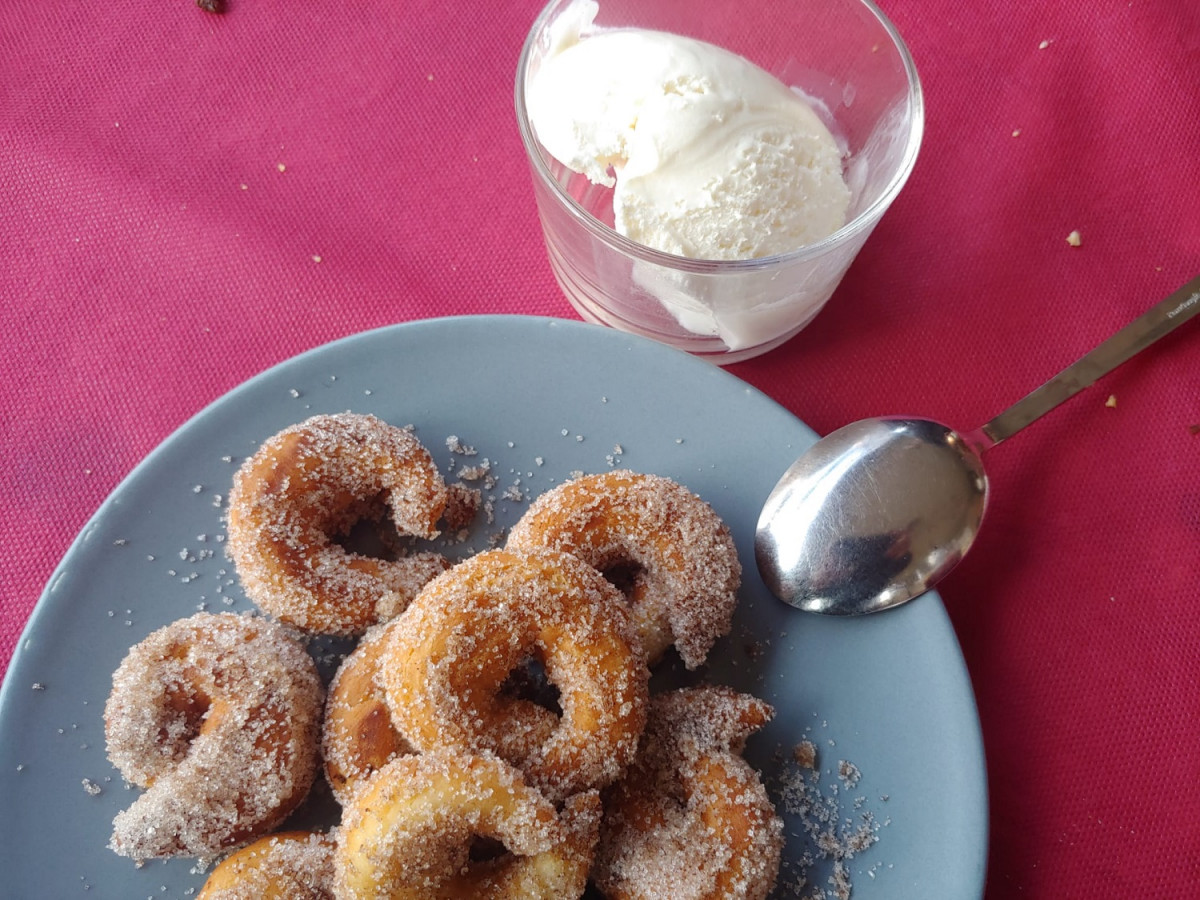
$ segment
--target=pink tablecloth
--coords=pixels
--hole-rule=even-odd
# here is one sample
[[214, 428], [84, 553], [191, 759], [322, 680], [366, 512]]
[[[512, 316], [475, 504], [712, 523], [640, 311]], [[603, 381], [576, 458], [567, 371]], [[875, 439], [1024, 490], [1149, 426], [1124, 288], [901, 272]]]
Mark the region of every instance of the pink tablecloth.
[[[0, 412], [0, 667], [5, 665], [51, 571], [90, 514], [138, 461], [192, 414], [246, 378], [302, 350], [375, 326], [446, 314], [497, 312], [575, 317], [548, 272], [512, 111], [513, 66], [538, 0], [479, 6], [418, 2], [306, 3], [230, 0], [224, 16], [207, 15], [187, 0], [154, 3], [5, 0], [0, 12], [0, 374], [7, 388]], [[918, 412], [969, 428], [990, 417], [1200, 270], [1200, 6], [1179, 0], [1063, 0], [1042, 4], [885, 0], [884, 6], [910, 44], [927, 90], [928, 129], [916, 172], [823, 315], [782, 350], [730, 369], [823, 431], [868, 414]], [[988, 897], [1200, 897], [1200, 325], [1194, 324], [988, 456], [995, 499], [980, 542], [942, 590], [975, 683], [987, 751], [993, 811]]]

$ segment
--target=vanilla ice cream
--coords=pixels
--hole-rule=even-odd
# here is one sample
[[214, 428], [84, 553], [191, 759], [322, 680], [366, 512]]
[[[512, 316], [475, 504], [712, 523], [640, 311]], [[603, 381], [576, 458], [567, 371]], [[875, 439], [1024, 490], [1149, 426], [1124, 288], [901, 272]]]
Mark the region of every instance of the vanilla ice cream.
[[[747, 260], [784, 254], [828, 237], [845, 224], [852, 197], [843, 174], [843, 151], [833, 134], [802, 95], [742, 57], [714, 45], [675, 34], [634, 28], [598, 29], [592, 25], [599, 6], [591, 0], [578, 0], [557, 20], [545, 55], [526, 87], [526, 105], [536, 137], [550, 155], [594, 184], [612, 188], [613, 226], [620, 234], [655, 250], [699, 260]], [[635, 262], [631, 277], [693, 334], [718, 336], [732, 350], [759, 343], [796, 315], [794, 298], [787, 308], [777, 303], [781, 286], [769, 283], [774, 274], [760, 272], [719, 280]]]
[[[851, 195], [842, 174], [842, 152], [830, 131], [799, 93], [740, 56], [713, 45], [674, 34], [636, 29], [595, 30], [582, 37], [566, 31], [530, 83], [527, 95], [529, 115], [540, 143], [560, 162], [598, 184], [613, 187], [614, 226], [619, 233], [654, 249], [691, 258], [721, 260], [748, 259], [785, 253], [829, 236], [845, 223]], [[586, 30], [598, 7], [581, 3], [579, 31]]]

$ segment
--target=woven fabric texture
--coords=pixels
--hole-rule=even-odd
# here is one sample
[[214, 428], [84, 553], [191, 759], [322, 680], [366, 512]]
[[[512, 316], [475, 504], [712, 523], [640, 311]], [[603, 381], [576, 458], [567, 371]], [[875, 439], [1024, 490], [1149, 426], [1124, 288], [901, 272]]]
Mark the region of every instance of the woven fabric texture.
[[[539, 5], [535, 0], [472, 6], [427, 2], [288, 3], [281, 0], [229, 0], [223, 16], [206, 15], [189, 0], [156, 3], [7, 0], [0, 7], [0, 452], [0, 672], [54, 567], [104, 498], [145, 455], [198, 410], [254, 374], [299, 352], [372, 327], [434, 316], [491, 312], [577, 317], [552, 281], [512, 108], [515, 60]], [[881, 0], [914, 54], [925, 91], [927, 127], [917, 169], [828, 306], [800, 336], [770, 354], [730, 368], [823, 432], [865, 415], [914, 412], [969, 429], [990, 418], [1200, 271], [1200, 5], [1172, 0], [1060, 0], [1039, 4], [945, 0]], [[1200, 323], [1194, 323], [987, 456], [994, 498], [977, 546], [942, 588], [974, 682], [988, 757], [992, 815], [988, 897], [1200, 897], [1200, 431]]]

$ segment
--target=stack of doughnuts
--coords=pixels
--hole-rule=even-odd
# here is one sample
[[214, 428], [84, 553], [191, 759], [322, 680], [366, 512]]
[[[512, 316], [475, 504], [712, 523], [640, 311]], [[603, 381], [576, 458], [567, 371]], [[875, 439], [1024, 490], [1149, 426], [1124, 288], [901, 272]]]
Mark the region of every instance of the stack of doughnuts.
[[[343, 536], [361, 522], [389, 522], [396, 536], [434, 537], [451, 493], [415, 435], [369, 415], [315, 416], [272, 437], [238, 471], [230, 497], [228, 546], [242, 583], [260, 614], [198, 614], [165, 627], [134, 647], [118, 669], [104, 716], [110, 759], [143, 794], [115, 819], [111, 848], [136, 860], [183, 855], [214, 859], [233, 851], [211, 874], [200, 896], [206, 900], [258, 897], [322, 898], [473, 897], [579, 898], [590, 884], [607, 898], [764, 899], [776, 882], [783, 826], [757, 772], [740, 756], [746, 738], [772, 718], [768, 704], [728, 688], [703, 685], [651, 695], [650, 674], [673, 645], [687, 669], [697, 669], [731, 624], [741, 572], [730, 532], [710, 506], [670, 479], [623, 470], [575, 478], [534, 500], [505, 545], [453, 564], [438, 554], [393, 552], [386, 560], [348, 550]], [[274, 832], [303, 799], [321, 768], [343, 815], [329, 833]], [[358, 637], [325, 690], [303, 642], [316, 633]]]

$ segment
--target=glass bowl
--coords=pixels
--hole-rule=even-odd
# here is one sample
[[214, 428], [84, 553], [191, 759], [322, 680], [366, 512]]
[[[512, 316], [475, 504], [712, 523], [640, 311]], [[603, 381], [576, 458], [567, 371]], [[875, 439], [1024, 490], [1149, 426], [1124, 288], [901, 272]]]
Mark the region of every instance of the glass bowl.
[[914, 62], [897, 30], [871, 0], [721, 0], [699, 6], [692, 0], [603, 0], [590, 29], [639, 28], [666, 31], [706, 41], [740, 54], [804, 95], [843, 147], [843, 173], [852, 194], [846, 224], [827, 238], [780, 255], [735, 261], [692, 259], [659, 251], [626, 238], [613, 228], [612, 188], [597, 185], [555, 160], [539, 142], [526, 105], [526, 88], [566, 29], [589, 14], [590, 0], [553, 0], [536, 19], [520, 54], [516, 76], [515, 102], [518, 124], [531, 169], [535, 198], [552, 271], [569, 301], [585, 320], [644, 335], [722, 365], [747, 359], [779, 346], [807, 325], [829, 299], [876, 224], [903, 187], [916, 162], [924, 124], [922, 93]]

